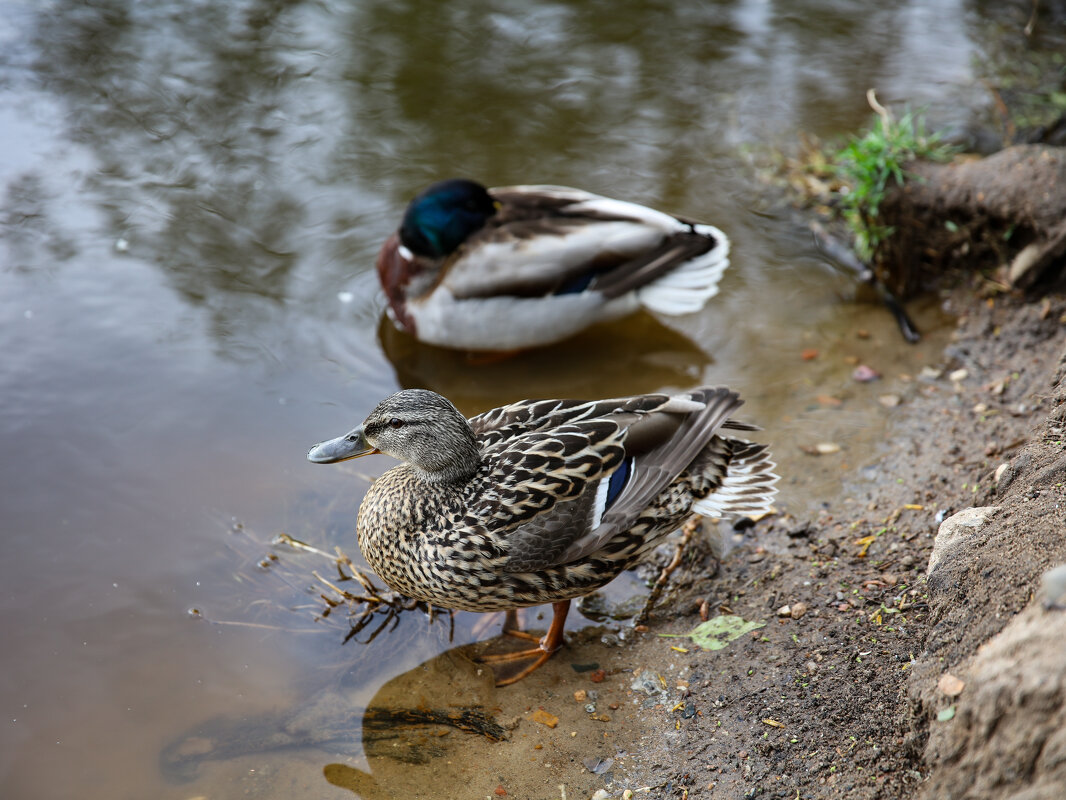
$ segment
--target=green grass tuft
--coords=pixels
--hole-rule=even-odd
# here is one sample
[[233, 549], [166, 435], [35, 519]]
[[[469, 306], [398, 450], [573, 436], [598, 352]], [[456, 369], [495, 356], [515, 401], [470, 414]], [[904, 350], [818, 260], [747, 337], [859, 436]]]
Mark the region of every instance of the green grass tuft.
[[897, 121], [886, 110], [877, 117], [871, 130], [862, 137], [853, 137], [845, 146], [828, 158], [843, 186], [839, 196], [841, 213], [853, 232], [856, 252], [865, 260], [870, 261], [881, 242], [893, 234], [893, 228], [878, 223], [879, 208], [891, 180], [902, 186], [906, 177], [904, 164], [919, 158], [941, 161], [949, 160], [957, 149], [942, 142], [939, 133], [926, 134], [921, 117], [909, 112]]

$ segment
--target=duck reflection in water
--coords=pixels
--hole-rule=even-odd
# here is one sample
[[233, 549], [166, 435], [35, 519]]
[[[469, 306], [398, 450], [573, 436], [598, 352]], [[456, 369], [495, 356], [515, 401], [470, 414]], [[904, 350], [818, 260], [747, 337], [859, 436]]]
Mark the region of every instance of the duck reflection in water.
[[[493, 706], [494, 687], [491, 671], [476, 664], [456, 648], [432, 658], [382, 684], [367, 702], [366, 676], [364, 670], [350, 670], [335, 686], [321, 691], [294, 708], [252, 716], [214, 718], [197, 725], [167, 746], [159, 757], [163, 773], [171, 782], [184, 783], [194, 779], [203, 763], [287, 751], [315, 749], [352, 758], [365, 757], [369, 772], [339, 764], [326, 765], [325, 772], [328, 781], [352, 790], [366, 799], [420, 795], [426, 789], [425, 776], [410, 778], [411, 765], [424, 764], [449, 753], [458, 738], [440, 736], [448, 730], [471, 733], [495, 742], [510, 734], [487, 709]], [[410, 780], [423, 781], [411, 795], [400, 792]]]
[[686, 336], [670, 328], [645, 311], [639, 311], [623, 319], [594, 326], [559, 344], [507, 354], [468, 353], [424, 344], [383, 318], [378, 330], [381, 347], [395, 371], [397, 384], [406, 388], [429, 388], [453, 400], [459, 407], [486, 408], [516, 397], [604, 396], [653, 391], [663, 386], [688, 386], [698, 382], [713, 359]]

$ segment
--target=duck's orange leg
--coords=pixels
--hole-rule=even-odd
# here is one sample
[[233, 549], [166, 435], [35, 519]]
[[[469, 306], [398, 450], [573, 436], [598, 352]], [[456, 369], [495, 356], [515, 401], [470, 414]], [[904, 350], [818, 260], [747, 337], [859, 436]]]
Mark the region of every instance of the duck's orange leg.
[[[562, 645], [565, 622], [570, 606], [570, 600], [553, 603], [553, 618], [550, 626], [544, 637], [540, 639], [537, 647], [505, 654], [481, 656], [479, 660], [488, 663], [503, 663], [533, 659], [533, 663], [523, 669], [515, 675], [499, 680], [496, 686], [505, 686], [517, 682], [544, 664]], [[516, 619], [509, 611], [504, 632], [513, 636], [517, 632], [513, 629], [508, 629], [508, 623]], [[523, 634], [521, 638], [536, 638], [529, 634]]]

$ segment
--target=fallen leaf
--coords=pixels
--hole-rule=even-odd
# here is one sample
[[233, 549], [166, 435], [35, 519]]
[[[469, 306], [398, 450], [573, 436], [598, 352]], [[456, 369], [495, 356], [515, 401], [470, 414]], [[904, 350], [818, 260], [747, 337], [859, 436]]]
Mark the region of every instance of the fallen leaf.
[[777, 728], [786, 728], [785, 724], [779, 721], [775, 720], [771, 718], [763, 718], [762, 722], [770, 726]]
[[903, 508], [909, 510], [924, 510], [924, 506], [919, 504], [904, 504]]
[[555, 728], [559, 721], [558, 717], [543, 710], [543, 709], [539, 709], [533, 712], [532, 717], [533, 721], [543, 724], [550, 728]]
[[819, 350], [812, 348], [807, 348], [809, 349], [804, 349], [801, 353], [802, 360], [807, 361], [813, 360], [817, 358], [819, 354]]
[[690, 638], [696, 645], [705, 650], [716, 650], [723, 649], [732, 641], [750, 632], [766, 626], [764, 621], [748, 621], [739, 616], [731, 615], [720, 615], [698, 625], [689, 634], [658, 634], [662, 637], [681, 638]]
[[869, 547], [874, 541], [875, 543], [877, 537], [874, 535], [869, 535], [856, 540], [855, 540], [854, 544], [862, 545], [862, 548], [858, 554], [858, 557], [862, 558], [866, 556]]
[[937, 715], [938, 721], [949, 721], [954, 718], [956, 711], [956, 707], [954, 704], [940, 711]]

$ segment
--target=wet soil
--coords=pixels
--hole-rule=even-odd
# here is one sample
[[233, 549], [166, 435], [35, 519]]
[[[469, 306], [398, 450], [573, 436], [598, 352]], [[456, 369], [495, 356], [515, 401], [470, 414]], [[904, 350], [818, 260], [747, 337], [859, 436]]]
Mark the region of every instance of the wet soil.
[[[946, 350], [941, 373], [918, 376], [899, 408], [881, 453], [873, 454], [840, 499], [812, 514], [781, 517], [759, 524], [725, 557], [715, 582], [693, 581], [689, 591], [746, 618], [766, 618], [768, 626], [718, 652], [669, 653], [655, 634], [689, 630], [700, 621], [689, 601], [666, 605], [632, 656], [632, 664], [661, 671], [672, 688], [679, 677], [688, 684], [651, 713], [670, 742], [668, 760], [660, 767], [648, 764], [647, 782], [663, 784], [652, 796], [821, 798], [1066, 797], [1066, 612], [1041, 605], [1041, 574], [1066, 560], [1066, 381], [1066, 303], [1061, 296], [1034, 305], [1007, 298], [984, 302], [958, 291], [949, 302], [960, 318], [954, 341]], [[987, 522], [937, 546], [938, 566], [926, 575], [940, 523], [962, 509], [998, 507]]]

